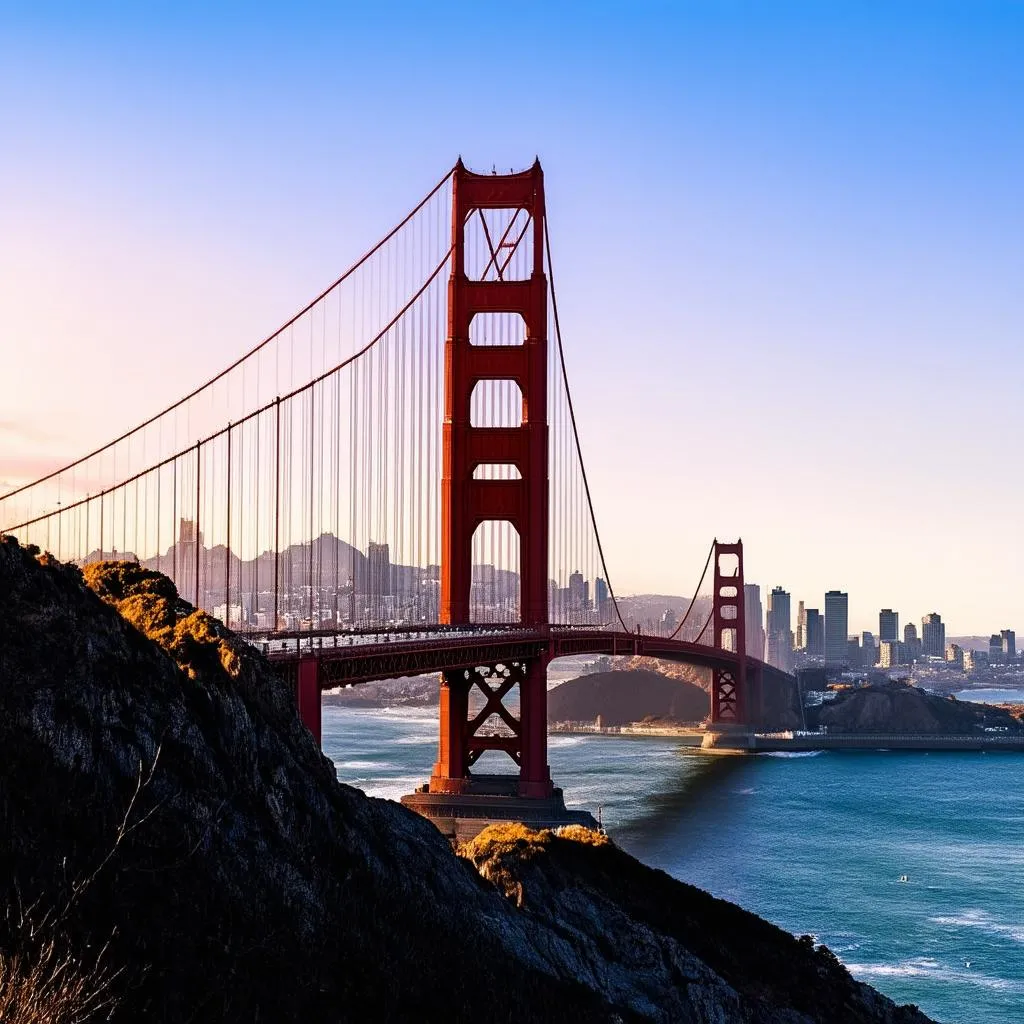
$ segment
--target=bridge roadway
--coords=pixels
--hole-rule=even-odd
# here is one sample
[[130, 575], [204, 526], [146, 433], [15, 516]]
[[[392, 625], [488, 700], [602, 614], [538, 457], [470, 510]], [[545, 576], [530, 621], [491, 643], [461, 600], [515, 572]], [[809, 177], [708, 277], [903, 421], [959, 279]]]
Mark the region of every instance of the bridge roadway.
[[[311, 656], [319, 661], [321, 688], [326, 689], [372, 681], [544, 657], [549, 660], [576, 655], [643, 656], [708, 668], [736, 669], [737, 656], [729, 651], [688, 641], [594, 627], [553, 625], [541, 628], [490, 624], [471, 626], [402, 627], [368, 633], [324, 630], [248, 634], [248, 639], [274, 663], [290, 667]], [[792, 680], [791, 676], [758, 660], [747, 657], [747, 676], [760, 674], [764, 680], [775, 676]]]

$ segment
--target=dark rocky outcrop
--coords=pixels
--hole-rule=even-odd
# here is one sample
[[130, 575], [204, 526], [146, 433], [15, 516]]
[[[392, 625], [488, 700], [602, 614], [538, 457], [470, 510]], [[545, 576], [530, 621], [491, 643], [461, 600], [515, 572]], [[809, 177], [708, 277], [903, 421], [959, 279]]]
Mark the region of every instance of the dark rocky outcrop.
[[826, 947], [814, 947], [809, 935], [799, 939], [733, 905], [637, 862], [602, 835], [569, 825], [559, 837], [550, 832], [531, 832], [518, 825], [493, 826], [459, 850], [545, 933], [555, 936], [551, 955], [562, 955], [579, 976], [641, 1013], [670, 1021], [816, 1021], [855, 1024], [878, 1021], [907, 1024], [925, 1019], [913, 1008], [898, 1008], [867, 985], [854, 981]]
[[701, 687], [681, 679], [669, 678], [652, 670], [637, 669], [629, 671], [598, 672], [567, 681], [550, 691], [548, 699], [548, 719], [553, 722], [591, 722], [600, 714], [604, 726], [619, 726], [652, 718], [675, 722], [691, 722], [700, 720], [708, 715], [709, 697]]
[[934, 695], [904, 682], [892, 682], [839, 692], [835, 700], [816, 709], [808, 709], [809, 724], [826, 726], [831, 733], [856, 734], [970, 735], [983, 733], [986, 728], [1004, 728], [1011, 732], [1024, 732], [1024, 725], [1007, 711], [996, 707]]
[[[918, 1024], [926, 1019], [854, 983], [830, 957], [755, 917], [643, 867], [592, 832], [557, 841], [547, 833], [526, 841], [538, 858], [492, 834], [459, 859], [432, 825], [403, 808], [341, 785], [297, 717], [290, 695], [268, 664], [210, 618], [181, 601], [166, 578], [135, 565], [109, 562], [80, 571], [0, 540], [0, 908], [0, 966], [15, 952], [31, 960], [45, 944], [59, 941], [87, 977], [99, 962], [118, 1001], [114, 1020], [163, 1022], [282, 1021], [746, 1021], [767, 1024], [843, 1020]], [[858, 1016], [830, 1015], [840, 1005]]]

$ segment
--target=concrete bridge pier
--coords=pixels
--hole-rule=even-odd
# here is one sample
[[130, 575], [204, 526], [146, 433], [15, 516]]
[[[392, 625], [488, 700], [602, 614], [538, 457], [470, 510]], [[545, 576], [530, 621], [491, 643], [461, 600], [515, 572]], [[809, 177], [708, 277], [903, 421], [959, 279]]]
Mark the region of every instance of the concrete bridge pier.
[[[429, 782], [402, 798], [402, 804], [430, 819], [451, 839], [464, 842], [490, 824], [502, 821], [522, 822], [533, 828], [551, 828], [574, 823], [596, 829], [597, 823], [588, 812], [567, 810], [561, 790], [553, 786], [547, 761], [546, 657], [519, 662], [501, 663], [442, 673], [438, 758]], [[482, 754], [494, 750], [504, 752], [519, 768], [518, 773], [492, 774], [473, 770]], [[519, 694], [519, 718], [503, 703], [516, 688]], [[475, 689], [483, 698], [483, 706], [473, 714], [470, 697]]]

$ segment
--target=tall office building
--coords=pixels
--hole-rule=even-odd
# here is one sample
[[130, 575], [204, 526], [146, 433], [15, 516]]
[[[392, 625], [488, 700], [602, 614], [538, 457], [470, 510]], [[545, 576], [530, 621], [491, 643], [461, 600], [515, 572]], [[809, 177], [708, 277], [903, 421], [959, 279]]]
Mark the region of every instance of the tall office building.
[[768, 663], [788, 672], [792, 667], [793, 637], [791, 627], [791, 605], [790, 594], [780, 587], [776, 587], [769, 593], [767, 616], [767, 631]]
[[1005, 629], [1000, 633], [1001, 641], [1001, 649], [1003, 656], [1003, 660], [1008, 663], [1016, 661], [1017, 654], [1016, 650], [1015, 633], [1013, 630]]
[[607, 582], [602, 577], [597, 577], [595, 584], [595, 601], [599, 616], [602, 621], [608, 621], [611, 617], [611, 607], [609, 597], [609, 590]]
[[806, 613], [805, 604], [802, 599], [798, 604], [798, 608], [794, 646], [797, 651], [806, 651]]
[[372, 596], [383, 596], [393, 593], [392, 580], [392, 570], [389, 551], [389, 544], [370, 541], [368, 545], [367, 556], [368, 590]]
[[1002, 663], [1003, 659], [1002, 646], [1002, 638], [1000, 634], [991, 634], [989, 641], [989, 664], [996, 664]]
[[881, 609], [879, 616], [879, 641], [892, 640], [899, 640], [898, 613], [890, 609]]
[[869, 631], [863, 631], [861, 639], [861, 657], [862, 667], [866, 668], [870, 668], [874, 667], [878, 660], [878, 651], [873, 634]]
[[825, 654], [824, 619], [817, 608], [806, 608], [805, 613], [805, 650], [808, 657], [823, 659]]
[[824, 652], [826, 662], [834, 664], [846, 664], [848, 655], [848, 593], [834, 590], [826, 593], [825, 597]]
[[569, 595], [570, 607], [574, 610], [582, 610], [587, 608], [589, 604], [587, 595], [589, 589], [582, 573], [577, 570], [570, 574], [569, 579]]
[[904, 628], [903, 655], [906, 663], [911, 663], [917, 660], [921, 657], [921, 642], [919, 638], [917, 628], [914, 623], [907, 623]]
[[932, 612], [922, 618], [921, 638], [922, 642], [922, 653], [926, 656], [944, 658], [946, 645], [945, 640], [945, 627], [939, 614]]
[[764, 617], [760, 593], [760, 586], [756, 584], [744, 584], [744, 617], [746, 640], [746, 652], [748, 656], [763, 660], [765, 656], [765, 640]]

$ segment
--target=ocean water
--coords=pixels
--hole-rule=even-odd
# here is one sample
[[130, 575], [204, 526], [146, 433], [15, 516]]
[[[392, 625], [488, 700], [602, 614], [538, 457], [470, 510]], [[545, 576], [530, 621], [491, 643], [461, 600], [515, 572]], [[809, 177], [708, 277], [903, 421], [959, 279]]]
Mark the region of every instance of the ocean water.
[[960, 691], [955, 694], [958, 700], [988, 703], [1024, 703], [1024, 689], [977, 689]]
[[[645, 862], [748, 908], [795, 934], [811, 934], [828, 945], [855, 975], [900, 1002], [913, 1002], [942, 1024], [1021, 1024], [1024, 1020], [1024, 753], [834, 752], [711, 758], [679, 748], [671, 739], [554, 735], [550, 748], [551, 769], [569, 804], [588, 807], [620, 845]], [[396, 798], [426, 780], [436, 755], [436, 714], [428, 710], [353, 711], [324, 705], [324, 750], [337, 764], [339, 778], [375, 796]]]

